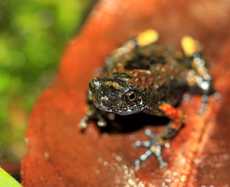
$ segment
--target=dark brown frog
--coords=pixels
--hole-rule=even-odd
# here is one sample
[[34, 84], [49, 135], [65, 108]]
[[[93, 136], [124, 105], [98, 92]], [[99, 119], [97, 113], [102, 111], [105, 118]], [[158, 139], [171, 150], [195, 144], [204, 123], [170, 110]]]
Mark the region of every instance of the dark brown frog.
[[88, 105], [89, 109], [86, 115], [82, 120], [80, 124], [81, 129], [85, 129], [90, 120], [96, 120], [98, 126], [102, 127], [106, 126], [108, 120], [113, 120], [113, 114], [120, 115], [132, 115], [143, 112], [150, 115], [165, 116], [172, 120], [172, 121], [161, 134], [155, 135], [149, 130], [145, 130], [145, 134], [151, 139], [148, 141], [138, 141], [134, 144], [138, 147], [146, 147], [148, 150], [135, 161], [135, 166], [139, 167], [142, 162], [152, 155], [158, 159], [161, 167], [165, 167], [166, 163], [162, 157], [162, 151], [168, 141], [174, 137], [182, 126], [184, 117], [183, 112], [175, 108], [181, 100], [185, 92], [202, 95], [204, 103], [202, 106], [204, 107], [208, 97], [213, 92], [212, 79], [208, 71], [207, 62], [203, 57], [202, 51], [199, 42], [188, 36], [182, 37], [182, 50], [178, 51], [156, 43], [159, 34], [153, 30], [148, 30], [129, 40], [111, 54], [107, 59], [104, 66], [98, 76], [94, 77], [89, 83], [88, 96]]

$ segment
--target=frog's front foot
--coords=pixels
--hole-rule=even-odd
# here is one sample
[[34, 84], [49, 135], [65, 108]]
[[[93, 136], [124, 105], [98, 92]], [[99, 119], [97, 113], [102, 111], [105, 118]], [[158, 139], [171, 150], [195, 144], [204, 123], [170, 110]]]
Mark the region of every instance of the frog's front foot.
[[150, 129], [146, 129], [145, 131], [145, 135], [151, 139], [144, 141], [136, 141], [134, 145], [136, 147], [143, 147], [147, 149], [147, 151], [134, 161], [134, 165], [136, 169], [139, 169], [141, 164], [146, 160], [152, 156], [156, 157], [159, 163], [161, 168], [163, 168], [167, 166], [167, 162], [163, 160], [162, 153], [164, 148], [169, 146], [169, 144], [164, 141], [161, 137], [154, 134]]
[[96, 119], [96, 123], [98, 127], [105, 127], [107, 124], [105, 120], [101, 115], [89, 112], [81, 119], [81, 120], [79, 125], [81, 130], [84, 131], [88, 126], [90, 121], [94, 119]]

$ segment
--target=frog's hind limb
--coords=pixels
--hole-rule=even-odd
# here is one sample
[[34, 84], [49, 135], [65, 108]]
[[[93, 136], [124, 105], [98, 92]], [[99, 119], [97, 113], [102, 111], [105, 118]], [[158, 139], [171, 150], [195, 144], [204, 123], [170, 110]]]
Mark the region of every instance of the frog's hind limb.
[[181, 41], [181, 45], [184, 53], [189, 60], [189, 64], [191, 67], [191, 69], [188, 74], [187, 78], [187, 82], [190, 87], [193, 88], [195, 87], [199, 89], [202, 95], [201, 104], [201, 106], [199, 112], [201, 114], [205, 111], [208, 103], [208, 96], [213, 93], [214, 93], [213, 85], [212, 84], [212, 80], [211, 76], [208, 71], [208, 67], [207, 62], [204, 57], [203, 57], [201, 44], [190, 36], [184, 36]]
[[135, 147], [143, 147], [147, 149], [147, 151], [134, 161], [134, 165], [136, 169], [139, 169], [142, 162], [146, 160], [151, 156], [155, 156], [159, 163], [161, 168], [163, 168], [167, 166], [167, 162], [164, 160], [162, 155], [164, 148], [168, 148], [169, 146], [169, 140], [176, 136], [176, 135], [182, 127], [184, 123], [184, 115], [180, 110], [175, 108], [169, 104], [163, 103], [165, 104], [161, 104], [159, 108], [163, 111], [168, 118], [172, 120], [166, 128], [160, 134], [156, 135], [149, 130], [149, 129], [145, 130], [145, 134], [149, 139], [150, 140], [142, 141], [138, 140], [140, 141], [135, 142]]
[[212, 90], [212, 79], [210, 74], [209, 74], [207, 61], [206, 61], [204, 57], [203, 58], [202, 49], [200, 43], [196, 40], [189, 36], [186, 36], [182, 38], [181, 43], [184, 53], [189, 60], [189, 64], [191, 67], [191, 69], [187, 77], [187, 81], [190, 87], [191, 86], [197, 86], [203, 93], [205, 95], [209, 94]]

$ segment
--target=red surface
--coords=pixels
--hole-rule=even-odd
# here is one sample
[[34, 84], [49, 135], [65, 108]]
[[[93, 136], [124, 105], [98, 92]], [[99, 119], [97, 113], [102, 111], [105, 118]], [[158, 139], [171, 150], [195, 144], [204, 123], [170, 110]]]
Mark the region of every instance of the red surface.
[[[208, 0], [178, 0], [174, 1], [158, 0], [147, 0], [143, 1], [135, 0], [102, 0], [92, 12], [80, 33], [69, 45], [64, 55], [56, 81], [42, 95], [35, 106], [31, 117], [27, 135], [28, 141], [28, 152], [22, 164], [22, 174], [24, 186], [29, 187], [52, 187], [73, 186], [81, 187], [146, 186], [154, 185], [159, 186], [164, 184], [171, 186], [190, 186], [218, 184], [230, 184], [226, 172], [218, 172], [204, 159], [199, 163], [199, 158], [205, 155], [208, 159], [211, 151], [217, 151], [219, 155], [229, 154], [229, 142], [224, 141], [222, 149], [218, 142], [228, 138], [227, 134], [230, 133], [229, 120], [225, 120], [229, 112], [229, 99], [224, 99], [230, 92], [230, 87], [228, 82], [229, 72], [230, 37], [229, 32], [230, 24], [230, 2], [223, 0], [216, 1]], [[128, 133], [120, 133], [114, 134], [100, 133], [96, 127], [91, 125], [84, 135], [79, 132], [79, 121], [86, 111], [85, 99], [87, 84], [98, 66], [102, 65], [106, 56], [123, 41], [139, 32], [149, 28], [153, 28], [159, 31], [161, 37], [160, 42], [178, 45], [181, 37], [188, 34], [194, 36], [203, 43], [206, 55], [211, 64], [217, 89], [224, 96], [220, 114], [218, 110], [220, 101], [212, 99], [206, 113], [202, 116], [196, 115], [199, 107], [199, 98], [194, 98], [184, 103], [182, 109], [187, 113], [186, 126], [172, 144], [171, 148], [165, 152], [165, 156], [169, 162], [169, 168], [165, 170], [160, 170], [154, 157], [146, 162], [142, 169], [135, 173], [132, 167], [132, 161], [145, 150], [135, 150], [131, 144], [138, 139], [144, 139], [143, 132], [144, 128]], [[230, 169], [229, 160], [224, 161], [229, 164], [223, 169]], [[153, 131], [156, 127], [149, 126]], [[213, 139], [213, 135], [220, 138]], [[215, 179], [211, 177], [215, 172]]]

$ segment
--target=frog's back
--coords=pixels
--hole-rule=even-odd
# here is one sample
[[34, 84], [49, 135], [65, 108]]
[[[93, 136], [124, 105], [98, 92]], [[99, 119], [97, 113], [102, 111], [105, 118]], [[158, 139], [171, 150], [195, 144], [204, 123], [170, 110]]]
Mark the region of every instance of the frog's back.
[[107, 58], [105, 68], [104, 67], [105, 72], [123, 71], [127, 70], [126, 71], [135, 69], [150, 70], [155, 64], [159, 64], [165, 63], [166, 60], [167, 62], [167, 57], [170, 56], [175, 55], [174, 51], [169, 49], [169, 48], [156, 44], [156, 42], [158, 39], [158, 34], [156, 31], [152, 30], [148, 30], [142, 33], [141, 33], [134, 38], [131, 39], [126, 42], [120, 47], [115, 50], [110, 56], [111, 57]]
[[166, 102], [173, 105], [177, 104], [185, 90], [186, 86], [186, 79], [187, 73], [189, 69], [184, 62], [184, 58], [183, 53], [178, 52], [175, 50], [166, 47], [162, 45], [152, 44], [144, 46], [140, 46], [134, 43], [134, 41], [130, 40], [125, 44], [121, 47], [114, 51], [114, 53], [108, 58], [104, 67], [103, 76], [110, 77], [116, 74], [129, 77], [130, 84], [136, 88], [141, 91], [148, 92], [148, 97], [149, 109], [153, 114], [161, 115], [158, 109], [158, 105], [162, 102]]
[[[107, 59], [102, 73], [106, 76], [116, 73], [123, 73], [134, 79], [133, 83], [137, 84], [136, 86], [145, 88], [149, 88], [158, 85], [159, 86], [167, 84], [175, 79], [184, 79], [188, 70], [188, 68], [184, 62], [184, 58], [183, 54], [177, 51], [161, 45], [156, 44], [152, 44], [145, 46], [140, 46], [136, 44], [133, 40], [130, 40], [121, 47], [114, 51], [111, 56]], [[142, 81], [146, 78], [146, 82]]]
[[146, 31], [144, 34], [140, 34], [135, 38], [129, 40], [111, 54], [107, 59], [100, 76], [115, 82], [119, 79], [126, 79], [128, 87], [133, 87], [141, 92], [148, 93], [146, 98], [150, 100], [147, 102], [152, 113], [156, 114], [160, 103], [164, 102], [172, 105], [176, 105], [183, 95], [184, 92], [197, 92], [202, 95], [209, 95], [212, 91], [212, 79], [208, 72], [207, 63], [203, 57], [197, 42], [191, 38], [185, 36], [182, 40], [186, 45], [182, 45], [182, 51], [177, 50], [158, 44], [152, 40], [143, 40], [146, 36]]

